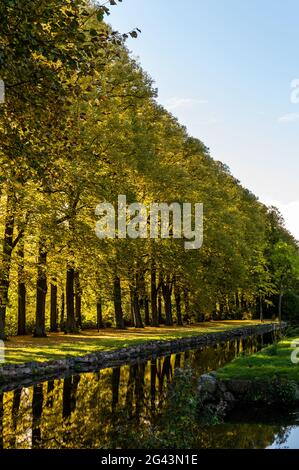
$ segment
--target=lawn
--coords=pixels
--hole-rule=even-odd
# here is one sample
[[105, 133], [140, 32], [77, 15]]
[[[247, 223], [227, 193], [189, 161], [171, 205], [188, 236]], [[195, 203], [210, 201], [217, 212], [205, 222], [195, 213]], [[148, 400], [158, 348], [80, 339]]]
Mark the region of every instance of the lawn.
[[[291, 345], [297, 338], [298, 348], [299, 346], [299, 337], [296, 338], [288, 338], [284, 339], [277, 344], [272, 345], [251, 356], [241, 356], [237, 358], [217, 371], [218, 376], [222, 379], [247, 379], [251, 380], [279, 378], [283, 378], [299, 382], [299, 364], [294, 364], [291, 359], [291, 355], [295, 349]], [[297, 355], [299, 358], [299, 353]]]
[[[141, 344], [148, 341], [163, 340], [169, 340], [199, 335], [208, 333], [219, 332], [231, 329], [256, 325], [261, 323], [256, 321], [246, 321], [233, 321], [211, 322], [197, 324], [190, 326], [179, 327], [175, 326], [171, 327], [148, 327], [145, 329], [140, 329], [130, 328], [125, 330], [107, 329], [99, 331], [91, 330], [84, 331], [78, 334], [65, 335], [62, 333], [51, 334], [46, 338], [37, 339], [30, 336], [13, 337], [5, 342], [5, 361], [1, 364], [14, 363], [22, 363], [34, 361], [46, 361], [64, 358], [68, 356], [82, 356], [97, 351], [109, 351], [133, 345]], [[0, 355], [4, 348], [0, 347]]]

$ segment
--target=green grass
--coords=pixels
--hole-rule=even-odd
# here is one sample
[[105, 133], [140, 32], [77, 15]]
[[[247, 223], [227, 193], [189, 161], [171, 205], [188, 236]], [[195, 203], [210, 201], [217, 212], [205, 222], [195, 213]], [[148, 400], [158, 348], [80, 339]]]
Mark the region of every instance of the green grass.
[[[291, 355], [294, 350], [291, 346], [291, 343], [297, 338], [286, 338], [278, 343], [270, 346], [251, 356], [242, 356], [237, 358], [222, 368], [217, 371], [217, 373], [221, 379], [247, 379], [252, 380], [282, 378], [299, 382], [299, 364], [294, 364], [291, 360]], [[297, 337], [298, 345], [299, 343], [299, 337]]]
[[149, 327], [145, 329], [135, 329], [131, 328], [124, 330], [107, 329], [99, 332], [92, 330], [85, 331], [79, 334], [65, 335], [61, 333], [55, 334], [50, 334], [47, 338], [37, 339], [27, 336], [10, 338], [10, 340], [5, 342], [5, 362], [1, 364], [16, 363], [23, 363], [35, 361], [39, 362], [60, 359], [70, 356], [82, 356], [97, 351], [109, 351], [129, 346], [141, 344], [150, 341], [175, 339], [228, 330], [243, 327], [252, 326], [261, 323], [254, 321], [223, 321], [221, 322], [212, 322], [202, 323], [190, 326], [178, 327], [163, 327], [157, 328]]

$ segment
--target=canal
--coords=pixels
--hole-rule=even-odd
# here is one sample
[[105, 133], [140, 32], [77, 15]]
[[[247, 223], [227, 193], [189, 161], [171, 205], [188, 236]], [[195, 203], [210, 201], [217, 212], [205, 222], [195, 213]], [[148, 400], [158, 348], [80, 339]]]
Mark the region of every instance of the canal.
[[[133, 448], [142, 442], [144, 431], [154, 425], [163, 411], [169, 385], [172, 381], [175, 369], [193, 368], [197, 376], [220, 367], [242, 353], [254, 353], [273, 340], [271, 333], [227, 342], [159, 357], [153, 357], [149, 360], [126, 364], [122, 366], [69, 376], [24, 386], [0, 394], [0, 447], [5, 449], [52, 448], [86, 448], [90, 449], [111, 448]], [[192, 437], [192, 448], [299, 448], [299, 410], [257, 410], [252, 408], [235, 410], [229, 415], [224, 423], [201, 427]]]

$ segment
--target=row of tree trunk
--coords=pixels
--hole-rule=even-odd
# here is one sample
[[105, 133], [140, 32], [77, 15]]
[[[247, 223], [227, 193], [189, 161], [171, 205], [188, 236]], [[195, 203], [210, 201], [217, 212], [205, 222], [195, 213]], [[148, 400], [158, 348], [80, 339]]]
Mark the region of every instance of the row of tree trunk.
[[[154, 263], [151, 270], [150, 287], [150, 297], [147, 293], [145, 282], [144, 273], [136, 271], [132, 276], [130, 289], [131, 297], [131, 324], [138, 328], [142, 328], [149, 325], [156, 326], [163, 323], [168, 326], [174, 325], [172, 299], [174, 293], [176, 312], [176, 323], [182, 326], [181, 299], [181, 290], [176, 279], [168, 275], [163, 278], [160, 273], [158, 281]], [[14, 249], [18, 244], [18, 324], [17, 331], [18, 335], [26, 335], [26, 288], [24, 254], [24, 229], [20, 226], [18, 234], [14, 240], [14, 232], [16, 201], [14, 193], [8, 190], [2, 259], [2, 268], [0, 274], [0, 339], [5, 339], [5, 323], [9, 289], [12, 254]], [[59, 317], [57, 279], [51, 279], [50, 289], [50, 332], [56, 332], [60, 329], [68, 333], [76, 332], [82, 327], [81, 304], [82, 294], [80, 284], [79, 273], [70, 262], [67, 267], [65, 291], [61, 296], [60, 309], [60, 322]], [[45, 238], [41, 236], [39, 241], [38, 252], [36, 290], [36, 302], [35, 325], [33, 333], [34, 337], [46, 337], [46, 301], [48, 285], [47, 272], [47, 259], [48, 255]], [[125, 329], [125, 323], [122, 305], [121, 280], [115, 275], [113, 290], [115, 317], [116, 328]], [[97, 301], [97, 329], [104, 328], [101, 295]], [[185, 311], [188, 311], [188, 298], [185, 292]], [[164, 302], [165, 318], [162, 313], [162, 296]], [[143, 308], [144, 314], [140, 314]]]
[[[131, 310], [131, 324], [137, 328], [142, 328], [145, 326], [158, 326], [163, 323], [167, 326], [171, 326], [175, 323], [180, 326], [183, 326], [182, 305], [182, 292], [184, 292], [184, 309], [187, 316], [189, 312], [189, 302], [188, 291], [181, 288], [175, 277], [165, 276], [165, 278], [160, 274], [157, 282], [157, 273], [154, 264], [151, 270], [150, 285], [150, 295], [148, 295], [145, 284], [144, 274], [139, 272], [135, 273], [131, 280], [130, 290]], [[124, 323], [123, 319], [120, 281], [119, 277], [116, 277], [114, 283], [115, 314], [116, 318], [116, 324], [118, 328], [124, 328]], [[176, 321], [173, 317], [173, 296], [175, 300], [175, 307]], [[164, 303], [164, 316], [161, 310]]]

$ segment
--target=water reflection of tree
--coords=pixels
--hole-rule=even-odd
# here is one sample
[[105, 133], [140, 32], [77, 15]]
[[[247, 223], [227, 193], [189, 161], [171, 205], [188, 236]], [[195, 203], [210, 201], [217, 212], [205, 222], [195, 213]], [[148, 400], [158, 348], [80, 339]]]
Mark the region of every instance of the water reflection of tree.
[[3, 398], [3, 394], [0, 394], [0, 449], [3, 449], [4, 445], [3, 432], [3, 419], [4, 415]]
[[54, 389], [55, 385], [55, 381], [54, 380], [50, 380], [47, 384], [47, 406], [48, 408], [52, 408], [53, 404], [53, 393], [52, 393]]
[[121, 372], [119, 367], [112, 369], [112, 411], [113, 413], [115, 409], [118, 404], [119, 400], [119, 392], [120, 376]]
[[275, 442], [275, 447], [281, 447], [288, 441], [291, 431], [294, 428], [292, 427], [284, 427], [279, 429], [276, 436], [275, 437], [275, 441], [269, 444], [274, 444]]
[[[0, 447], [11, 448], [25, 448], [29, 447], [42, 448], [71, 448], [132, 447], [141, 445], [159, 424], [160, 418], [164, 412], [168, 386], [173, 378], [175, 368], [184, 367], [189, 364], [199, 374], [218, 367], [234, 357], [238, 351], [255, 352], [259, 345], [257, 337], [228, 342], [220, 345], [204, 347], [195, 351], [188, 351], [131, 365], [102, 370], [100, 372], [84, 374], [54, 380], [0, 395]], [[284, 429], [277, 427], [268, 427], [260, 428], [255, 426], [255, 430], [251, 427], [225, 431], [220, 428], [217, 436], [216, 429], [197, 429], [195, 435], [190, 432], [190, 444], [199, 447], [223, 447], [234, 444], [247, 448], [266, 445], [276, 435], [284, 436]]]
[[263, 424], [251, 423], [249, 424], [226, 424], [215, 426], [211, 428], [201, 429], [195, 441], [196, 446], [201, 448], [238, 449], [264, 449], [273, 443], [278, 434], [284, 436], [287, 428], [285, 427]]
[[41, 440], [41, 419], [43, 411], [43, 402], [44, 398], [43, 393], [43, 384], [38, 384], [33, 387], [32, 410], [32, 448], [39, 448]]
[[80, 380], [80, 375], [74, 375], [76, 376], [71, 376], [64, 379], [63, 384], [63, 403], [62, 410], [63, 418], [66, 419], [70, 418], [72, 413], [75, 409], [76, 407], [76, 403], [77, 391]]
[[20, 388], [16, 389], [13, 393], [12, 414], [12, 435], [10, 447], [14, 448], [17, 445], [16, 440], [16, 432], [17, 428], [19, 411], [21, 400], [22, 389]]

